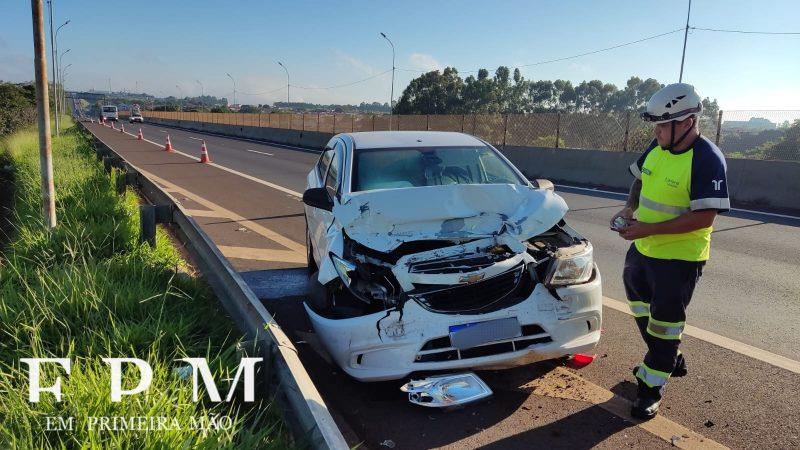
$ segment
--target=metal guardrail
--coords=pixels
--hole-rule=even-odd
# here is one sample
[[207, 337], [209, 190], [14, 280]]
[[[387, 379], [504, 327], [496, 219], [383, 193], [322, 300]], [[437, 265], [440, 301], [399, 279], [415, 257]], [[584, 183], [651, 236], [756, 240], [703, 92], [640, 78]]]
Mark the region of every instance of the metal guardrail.
[[[258, 350], [264, 357], [263, 372], [267, 378], [269, 389], [283, 407], [284, 415], [297, 442], [315, 449], [329, 449], [336, 450], [349, 448], [323, 400], [302, 364], [294, 345], [242, 278], [233, 268], [211, 239], [171, 196], [146, 177], [94, 134], [90, 133], [94, 139], [96, 151], [107, 166], [119, 168], [125, 172], [125, 182], [138, 190], [151, 204], [169, 207], [173, 228], [221, 302], [241, 331], [257, 345]], [[78, 122], [79, 126], [88, 132], [83, 123]]]

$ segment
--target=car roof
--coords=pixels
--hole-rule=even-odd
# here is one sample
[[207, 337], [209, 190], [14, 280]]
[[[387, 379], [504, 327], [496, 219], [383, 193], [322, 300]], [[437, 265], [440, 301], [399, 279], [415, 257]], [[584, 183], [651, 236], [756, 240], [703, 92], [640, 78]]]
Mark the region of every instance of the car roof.
[[458, 132], [424, 131], [378, 131], [376, 132], [362, 132], [346, 133], [353, 141], [356, 149], [397, 148], [431, 147], [452, 146], [486, 146], [484, 142], [473, 136]]

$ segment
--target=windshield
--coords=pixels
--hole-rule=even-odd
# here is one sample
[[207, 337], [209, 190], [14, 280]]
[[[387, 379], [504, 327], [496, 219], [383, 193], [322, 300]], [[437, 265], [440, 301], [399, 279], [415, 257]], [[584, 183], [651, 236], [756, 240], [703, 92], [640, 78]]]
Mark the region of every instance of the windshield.
[[113, 107], [103, 107], [102, 110], [104, 112], [116, 112], [117, 110], [117, 108], [112, 106]]
[[382, 149], [359, 150], [355, 152], [352, 186], [352, 191], [459, 184], [509, 184], [526, 185], [527, 183], [514, 172], [512, 168], [489, 147], [445, 147]]

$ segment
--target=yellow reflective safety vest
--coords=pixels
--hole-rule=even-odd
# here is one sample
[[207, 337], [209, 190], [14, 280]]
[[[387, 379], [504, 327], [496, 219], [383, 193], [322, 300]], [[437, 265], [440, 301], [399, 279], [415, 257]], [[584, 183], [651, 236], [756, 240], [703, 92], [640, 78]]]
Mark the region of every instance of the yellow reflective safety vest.
[[[635, 219], [647, 223], [659, 223], [675, 218], [689, 211], [713, 209], [723, 212], [730, 208], [727, 186], [725, 157], [715, 144], [700, 135], [688, 149], [678, 153], [662, 149], [654, 140], [640, 158], [629, 167], [630, 172], [643, 182]], [[706, 261], [709, 257], [712, 226], [686, 233], [655, 235], [635, 240], [636, 249], [644, 255], [653, 258], [692, 261]]]

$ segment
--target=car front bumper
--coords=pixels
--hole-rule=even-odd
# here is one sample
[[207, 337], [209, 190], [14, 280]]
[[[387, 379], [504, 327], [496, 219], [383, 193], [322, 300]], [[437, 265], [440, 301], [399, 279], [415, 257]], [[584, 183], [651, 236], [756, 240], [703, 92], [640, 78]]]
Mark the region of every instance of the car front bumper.
[[[308, 315], [320, 340], [338, 365], [352, 377], [361, 381], [380, 381], [404, 378], [413, 372], [471, 369], [492, 369], [512, 367], [589, 351], [595, 347], [600, 338], [602, 315], [601, 277], [595, 266], [595, 276], [588, 283], [556, 289], [559, 298], [555, 298], [542, 284], [538, 284], [528, 298], [513, 306], [486, 314], [470, 315], [446, 314], [431, 312], [411, 299], [404, 305], [402, 319], [399, 312], [393, 311], [388, 315], [384, 312], [349, 319], [330, 319], [322, 317], [305, 305]], [[523, 329], [534, 332], [520, 337], [487, 343], [480, 346], [461, 350], [439, 346], [431, 349], [431, 341], [440, 342], [449, 336], [450, 327], [470, 323], [481, 322], [511, 317], [516, 317]]]

